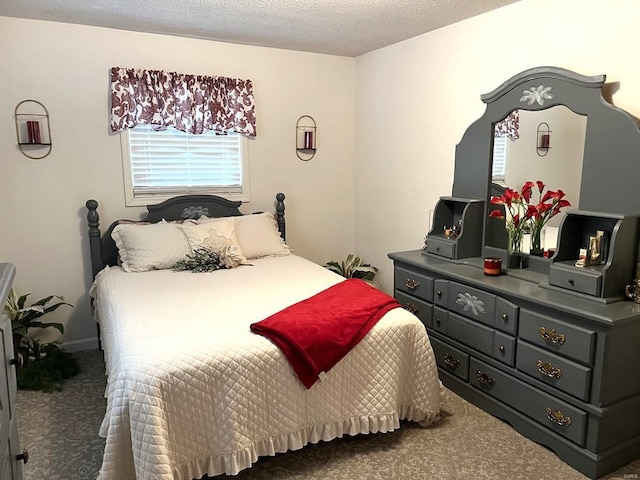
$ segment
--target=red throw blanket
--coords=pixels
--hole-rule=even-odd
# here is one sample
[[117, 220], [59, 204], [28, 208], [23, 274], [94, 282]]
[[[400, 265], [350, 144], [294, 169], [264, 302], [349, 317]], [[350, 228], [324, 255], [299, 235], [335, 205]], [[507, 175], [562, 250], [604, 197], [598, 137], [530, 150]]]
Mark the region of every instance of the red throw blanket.
[[250, 326], [252, 332], [262, 335], [268, 338], [281, 349], [304, 385], [309, 388], [317, 381], [321, 373], [327, 372], [353, 348], [369, 331], [382, 316], [391, 309], [401, 306], [394, 298], [358, 279], [348, 279]]

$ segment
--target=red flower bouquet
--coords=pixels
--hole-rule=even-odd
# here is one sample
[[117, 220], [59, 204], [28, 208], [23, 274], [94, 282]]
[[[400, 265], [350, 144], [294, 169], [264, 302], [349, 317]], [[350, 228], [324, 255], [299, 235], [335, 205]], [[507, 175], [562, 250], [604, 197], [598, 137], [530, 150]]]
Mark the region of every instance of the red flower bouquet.
[[[518, 192], [507, 187], [501, 196], [492, 196], [490, 203], [494, 205], [501, 205], [508, 216], [505, 221], [509, 237], [507, 249], [509, 255], [516, 253], [521, 253], [522, 240], [526, 227], [530, 227], [532, 236], [531, 255], [542, 255], [541, 234], [543, 228], [550, 219], [559, 213], [563, 207], [571, 206], [569, 202], [564, 198], [565, 194], [562, 190], [544, 192], [546, 185], [540, 180], [535, 183], [528, 180]], [[490, 217], [505, 218], [505, 214], [499, 208], [490, 212]], [[537, 185], [539, 196], [537, 203], [531, 203], [533, 189]]]

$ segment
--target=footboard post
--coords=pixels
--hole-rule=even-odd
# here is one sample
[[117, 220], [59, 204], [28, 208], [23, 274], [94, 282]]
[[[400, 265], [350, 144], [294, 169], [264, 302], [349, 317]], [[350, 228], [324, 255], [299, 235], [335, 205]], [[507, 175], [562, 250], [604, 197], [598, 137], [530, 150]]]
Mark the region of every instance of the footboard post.
[[276, 196], [276, 213], [278, 228], [280, 232], [282, 239], [286, 241], [286, 232], [284, 215], [285, 209], [284, 201], [285, 197], [285, 193], [278, 193]]
[[91, 199], [86, 201], [86, 206], [88, 210], [87, 217], [88, 224], [89, 242], [91, 256], [92, 274], [94, 278], [100, 270], [104, 267], [102, 257], [101, 233], [99, 227], [99, 216], [97, 212], [98, 204], [96, 200]]

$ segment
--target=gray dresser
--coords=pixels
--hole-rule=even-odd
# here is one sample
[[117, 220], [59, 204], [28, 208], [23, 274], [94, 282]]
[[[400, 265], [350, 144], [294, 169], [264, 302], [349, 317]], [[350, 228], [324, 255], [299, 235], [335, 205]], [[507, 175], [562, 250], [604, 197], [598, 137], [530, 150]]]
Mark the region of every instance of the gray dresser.
[[[588, 77], [557, 67], [538, 67], [521, 72], [480, 98], [486, 105], [485, 113], [468, 127], [456, 148], [454, 179], [450, 196], [443, 196], [434, 206], [423, 249], [388, 254], [394, 263], [395, 297], [421, 319], [429, 333], [443, 383], [462, 397], [507, 422], [524, 435], [554, 451], [563, 460], [590, 477], [597, 478], [640, 457], [640, 305], [625, 298], [626, 287], [636, 279], [636, 299], [640, 299], [640, 197], [638, 190], [640, 155], [640, 127], [637, 118], [609, 103], [602, 94], [605, 75]], [[541, 257], [525, 251], [520, 268], [508, 268], [507, 231], [503, 214], [489, 215], [507, 203], [506, 189], [520, 191], [525, 181], [547, 185], [550, 192], [566, 189], [571, 205], [558, 216], [556, 243]], [[515, 120], [507, 129], [518, 131], [505, 171], [496, 175], [493, 166], [494, 139], [502, 133], [503, 121], [512, 115]], [[604, 251], [595, 250], [597, 262], [578, 262], [595, 234], [607, 239]], [[537, 156], [540, 127], [552, 123], [552, 144]], [[500, 259], [503, 267], [498, 272], [483, 272], [485, 257], [489, 265]], [[532, 196], [538, 203], [538, 187]], [[530, 129], [523, 127], [528, 118]]]
[[394, 286], [396, 298], [425, 324], [430, 336], [442, 381], [448, 388], [494, 415], [507, 421], [524, 435], [550, 448], [562, 459], [591, 478], [597, 478], [640, 456], [640, 377], [637, 370], [640, 360], [640, 307], [633, 302], [600, 303], [584, 301], [573, 295], [540, 287], [532, 282], [507, 276], [487, 277], [481, 269], [469, 264], [455, 264], [426, 255], [419, 250], [389, 254], [395, 266]]
[[19, 442], [16, 415], [16, 379], [11, 322], [2, 312], [15, 275], [15, 269], [12, 264], [0, 263], [0, 304], [1, 308], [0, 313], [0, 480], [15, 480], [22, 479], [22, 463], [27, 461], [28, 455], [26, 451], [21, 451]]

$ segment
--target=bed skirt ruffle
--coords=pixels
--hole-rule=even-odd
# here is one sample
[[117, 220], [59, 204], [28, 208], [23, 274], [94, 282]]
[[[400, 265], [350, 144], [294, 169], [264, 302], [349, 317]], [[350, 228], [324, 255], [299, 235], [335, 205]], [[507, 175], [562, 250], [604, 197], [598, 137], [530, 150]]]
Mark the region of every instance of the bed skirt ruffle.
[[315, 444], [321, 441], [328, 441], [348, 435], [353, 436], [360, 434], [387, 433], [399, 429], [401, 419], [416, 422], [423, 426], [427, 426], [440, 419], [438, 412], [427, 411], [410, 406], [402, 406], [399, 412], [368, 416], [351, 417], [338, 422], [315, 425], [292, 432], [259, 440], [238, 451], [194, 460], [174, 470], [174, 478], [182, 480], [200, 479], [203, 475], [213, 476], [225, 474], [230, 475], [236, 475], [241, 471], [251, 467], [260, 457], [271, 456], [289, 451], [298, 450], [309, 444]]

